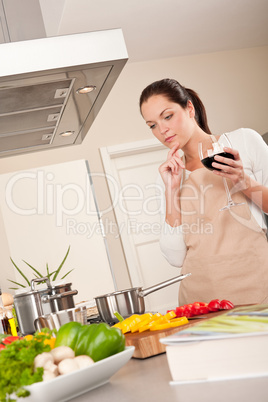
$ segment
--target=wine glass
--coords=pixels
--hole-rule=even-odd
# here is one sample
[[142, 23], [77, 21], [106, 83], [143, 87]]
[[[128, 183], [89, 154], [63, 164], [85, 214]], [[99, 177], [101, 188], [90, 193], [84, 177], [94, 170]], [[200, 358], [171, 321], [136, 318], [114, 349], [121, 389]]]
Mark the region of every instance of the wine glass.
[[[217, 141], [213, 135], [210, 136], [212, 142], [210, 148], [204, 148], [204, 143], [203, 145], [201, 141], [198, 145], [199, 156], [202, 163], [207, 169], [212, 170], [216, 170], [220, 171], [221, 169], [216, 168], [211, 165], [214, 161], [214, 156], [218, 155], [222, 156], [226, 158], [234, 159], [234, 156], [230, 153], [224, 151], [224, 146], [223, 142], [225, 141], [227, 147], [232, 148], [232, 145], [225, 133], [220, 137], [221, 143]], [[231, 196], [227, 182], [226, 177], [222, 177], [225, 189], [227, 196], [227, 205], [221, 208], [220, 211], [227, 210], [233, 207], [244, 204], [245, 203], [238, 203], [234, 202]], [[226, 166], [225, 162], [221, 164]], [[215, 162], [220, 163], [216, 161]]]

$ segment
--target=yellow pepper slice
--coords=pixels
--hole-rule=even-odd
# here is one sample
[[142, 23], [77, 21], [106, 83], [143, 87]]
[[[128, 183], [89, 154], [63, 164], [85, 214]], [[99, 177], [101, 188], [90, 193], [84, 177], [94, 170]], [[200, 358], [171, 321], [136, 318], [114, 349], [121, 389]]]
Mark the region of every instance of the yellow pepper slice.
[[142, 322], [142, 318], [140, 315], [139, 317], [135, 317], [130, 323], [129, 325], [131, 330], [132, 333], [132, 328], [136, 326], [137, 325]]
[[153, 318], [154, 315], [151, 313], [146, 313], [141, 315], [142, 320], [148, 319], [148, 320]]
[[33, 339], [33, 335], [29, 334], [27, 335], [25, 335], [24, 338], [25, 339], [28, 341], [32, 340]]
[[168, 320], [172, 319], [176, 317], [176, 315], [175, 311], [171, 310], [173, 311], [170, 311], [163, 316]]
[[162, 314], [160, 313], [155, 313], [152, 318], [155, 319], [162, 317]]
[[55, 346], [56, 337], [52, 337], [49, 339], [45, 339], [44, 342], [45, 345], [49, 345], [51, 348], [52, 350]]
[[168, 322], [169, 320], [166, 319], [165, 316], [162, 316], [158, 318], [154, 320], [153, 320], [150, 322], [151, 326], [158, 324], [163, 324]]
[[180, 325], [184, 325], [190, 322], [188, 321], [187, 317], [180, 317], [180, 321], [179, 319], [173, 320], [170, 321], [170, 325], [171, 327], [175, 327]]
[[122, 329], [121, 326], [121, 322], [119, 322], [115, 324], [112, 326], [120, 329]]
[[146, 313], [141, 315], [135, 314], [127, 318], [123, 321], [114, 324], [114, 327], [120, 328], [123, 334], [125, 334], [129, 332], [134, 333], [139, 331], [140, 333], [149, 330], [156, 330], [170, 328], [174, 327], [188, 323], [187, 317], [181, 317], [177, 318], [174, 311], [171, 311], [163, 315], [159, 313], [154, 314], [150, 313]]
[[136, 324], [136, 325], [131, 327], [131, 333], [134, 333], [138, 331], [139, 329], [140, 328], [146, 324], [142, 322], [144, 321], [142, 321]]
[[154, 315], [151, 313], [148, 313], [140, 315], [136, 314], [135, 314], [125, 319], [125, 320], [115, 324], [114, 327], [117, 327], [121, 329], [124, 334], [130, 332], [136, 332], [138, 329], [140, 324], [143, 323], [144, 320], [148, 320]]
[[148, 325], [145, 325], [139, 328], [139, 333], [146, 331], [150, 329], [150, 324], [146, 324]]
[[[184, 317], [180, 317], [174, 318], [171, 320], [170, 319], [171, 324], [172, 322], [181, 321], [179, 320], [184, 319], [188, 317], [182, 316]], [[187, 320], [188, 323], [188, 318]]]
[[138, 320], [140, 316], [137, 314], [133, 314], [135, 315], [130, 316], [120, 323], [121, 325], [121, 329], [123, 333], [124, 334], [131, 331], [131, 325], [133, 325], [137, 322], [134, 320]]
[[130, 328], [128, 324], [127, 323], [123, 324], [122, 322], [121, 326], [121, 330], [123, 334], [128, 333], [126, 332], [130, 332]]
[[157, 317], [157, 319], [151, 318], [148, 323], [144, 323], [144, 325], [141, 325], [139, 328], [139, 332], [143, 332], [150, 329], [150, 327], [151, 327], [157, 323], [158, 323], [162, 322], [163, 316], [159, 317], [161, 318]]
[[131, 326], [131, 331], [132, 333], [136, 332], [142, 327], [146, 325], [152, 320], [153, 314], [149, 313], [145, 314], [140, 317], [140, 321], [137, 321], [137, 323], [135, 325]]
[[176, 327], [187, 324], [188, 323], [188, 319], [185, 317], [181, 317], [180, 320], [173, 321], [173, 320], [170, 321], [166, 323], [158, 324], [154, 325], [149, 328], [151, 332], [152, 331], [160, 330]]

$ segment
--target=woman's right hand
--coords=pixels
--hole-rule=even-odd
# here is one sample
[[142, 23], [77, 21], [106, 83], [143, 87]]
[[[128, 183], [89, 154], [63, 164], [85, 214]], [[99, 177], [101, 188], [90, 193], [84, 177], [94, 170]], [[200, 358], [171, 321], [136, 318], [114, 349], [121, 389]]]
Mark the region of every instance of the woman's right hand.
[[183, 169], [185, 169], [185, 166], [179, 154], [179, 145], [176, 145], [172, 147], [168, 153], [167, 159], [159, 168], [159, 172], [161, 176], [166, 188], [172, 189], [177, 189], [181, 186], [180, 185], [182, 174]]

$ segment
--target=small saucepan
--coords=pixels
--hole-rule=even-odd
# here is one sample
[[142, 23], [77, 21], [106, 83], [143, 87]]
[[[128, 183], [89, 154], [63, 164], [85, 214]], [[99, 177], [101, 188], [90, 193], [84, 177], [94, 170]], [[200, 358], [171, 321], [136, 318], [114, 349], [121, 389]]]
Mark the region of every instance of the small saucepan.
[[114, 314], [115, 311], [119, 312], [125, 319], [133, 314], [143, 314], [145, 311], [145, 306], [144, 297], [149, 294], [172, 284], [178, 282], [182, 280], [192, 273], [186, 273], [188, 274], [178, 276], [145, 289], [140, 288], [142, 287], [137, 287], [115, 292], [109, 293], [105, 295], [100, 296], [93, 298], [95, 299], [99, 314], [102, 320], [110, 324], [114, 323], [118, 321]]

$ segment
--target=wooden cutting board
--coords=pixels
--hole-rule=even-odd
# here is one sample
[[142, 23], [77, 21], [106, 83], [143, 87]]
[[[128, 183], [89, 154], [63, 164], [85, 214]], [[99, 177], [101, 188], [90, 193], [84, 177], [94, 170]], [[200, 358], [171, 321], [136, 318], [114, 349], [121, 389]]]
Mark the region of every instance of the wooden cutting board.
[[[164, 330], [154, 331], [146, 331], [142, 333], [133, 333], [125, 334], [126, 340], [126, 346], [135, 346], [135, 350], [132, 357], [135, 358], [142, 359], [160, 354], [165, 352], [165, 345], [158, 341], [162, 338], [177, 332], [179, 327], [176, 328], [172, 328]], [[187, 326], [182, 326], [183, 329]]]
[[143, 359], [163, 353], [165, 353], [166, 346], [162, 344], [159, 340], [164, 337], [168, 336], [181, 330], [188, 328], [205, 319], [211, 318], [216, 315], [224, 313], [224, 311], [219, 312], [207, 314], [201, 318], [198, 318], [189, 320], [189, 323], [182, 326], [156, 331], [146, 331], [142, 333], [129, 333], [125, 334], [126, 340], [126, 346], [135, 346], [135, 350], [132, 357], [134, 358]]

